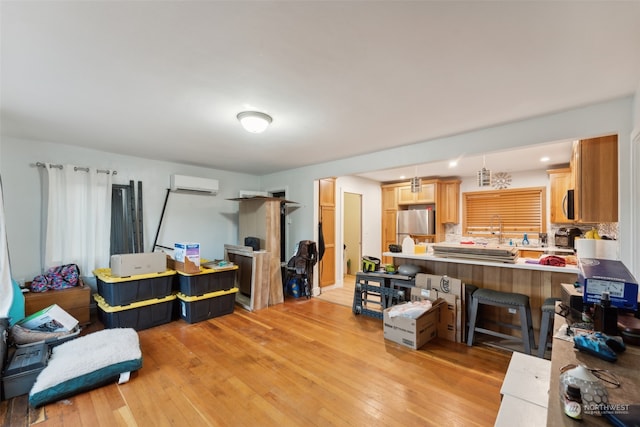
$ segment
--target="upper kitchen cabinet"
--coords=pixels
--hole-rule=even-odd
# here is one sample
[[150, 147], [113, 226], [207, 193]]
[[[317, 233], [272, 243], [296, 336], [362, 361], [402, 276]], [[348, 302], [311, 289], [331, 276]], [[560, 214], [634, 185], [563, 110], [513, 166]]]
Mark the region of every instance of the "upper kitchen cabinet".
[[424, 204], [430, 204], [435, 203], [435, 183], [423, 183], [419, 192], [415, 193], [411, 192], [411, 185], [398, 187], [397, 192], [397, 202], [401, 205]]
[[459, 221], [459, 204], [460, 182], [459, 180], [453, 180], [451, 181], [442, 181], [438, 183], [438, 189], [437, 194], [438, 198], [437, 202], [436, 219], [438, 223], [445, 224], [457, 224]]
[[574, 217], [576, 222], [589, 223], [618, 222], [618, 153], [617, 134], [603, 137], [580, 140], [574, 143], [571, 161], [571, 182], [574, 193]]
[[572, 223], [576, 221], [568, 218], [567, 205], [567, 193], [571, 186], [571, 169], [568, 167], [548, 170], [550, 185], [550, 223]]
[[[381, 185], [382, 199], [382, 252], [388, 251], [389, 244], [399, 244], [397, 236], [397, 211], [408, 209], [410, 205], [422, 205], [427, 204], [432, 205], [435, 212], [435, 235], [421, 237], [427, 237], [435, 242], [444, 241], [446, 233], [445, 224], [459, 222], [460, 180], [447, 180], [433, 179], [423, 183], [421, 193], [411, 193], [410, 186], [406, 182]], [[383, 263], [391, 263], [392, 259], [383, 258]]]

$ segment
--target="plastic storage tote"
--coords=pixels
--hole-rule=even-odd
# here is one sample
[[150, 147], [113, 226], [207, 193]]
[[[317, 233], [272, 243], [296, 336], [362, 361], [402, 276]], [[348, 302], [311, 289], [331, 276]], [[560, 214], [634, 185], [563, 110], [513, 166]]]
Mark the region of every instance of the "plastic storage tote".
[[187, 296], [201, 296], [206, 294], [223, 290], [226, 291], [232, 289], [235, 284], [236, 272], [239, 267], [235, 265], [230, 267], [220, 268], [211, 268], [201, 267], [200, 273], [190, 274], [179, 271], [177, 272], [178, 276], [180, 293]]
[[21, 395], [29, 393], [39, 373], [46, 367], [49, 356], [49, 350], [47, 344], [40, 343], [36, 345], [18, 348], [13, 355], [7, 366], [2, 379], [4, 394], [4, 399], [9, 399]]
[[194, 323], [213, 318], [233, 313], [235, 304], [235, 295], [238, 291], [238, 288], [233, 288], [229, 290], [213, 292], [200, 296], [188, 296], [181, 293], [176, 294], [180, 305], [180, 317], [189, 323]]
[[98, 307], [98, 315], [100, 320], [107, 329], [116, 328], [132, 328], [138, 331], [171, 322], [176, 295], [172, 294], [162, 298], [151, 299], [137, 302], [124, 306], [111, 306], [98, 294], [93, 294]]
[[153, 273], [131, 276], [123, 278], [117, 277], [113, 277], [109, 268], [95, 269], [93, 272], [96, 278], [98, 293], [109, 306], [120, 306], [156, 298], [162, 298], [172, 293], [172, 282], [176, 274], [175, 270], [169, 270], [159, 273]]

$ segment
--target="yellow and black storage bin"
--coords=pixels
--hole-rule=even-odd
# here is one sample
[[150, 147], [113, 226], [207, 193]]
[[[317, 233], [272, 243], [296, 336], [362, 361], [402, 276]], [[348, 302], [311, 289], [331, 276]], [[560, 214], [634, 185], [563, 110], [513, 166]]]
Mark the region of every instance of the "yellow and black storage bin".
[[189, 296], [182, 293], [177, 294], [179, 305], [180, 317], [189, 323], [194, 323], [221, 316], [233, 313], [235, 304], [235, 295], [238, 291], [237, 286], [228, 290], [224, 290], [213, 292], [198, 296]]
[[177, 271], [171, 270], [167, 270], [163, 272], [128, 276], [129, 277], [112, 277], [110, 268], [103, 268], [92, 271], [96, 278], [98, 294], [104, 299], [105, 303], [111, 306], [123, 306], [137, 302], [166, 297], [172, 294], [172, 284]]
[[127, 305], [115, 306], [109, 305], [99, 293], [93, 295], [98, 307], [98, 315], [99, 319], [107, 329], [116, 328], [132, 328], [138, 331], [168, 323], [172, 320], [174, 309], [175, 293], [164, 297], [145, 300], [132, 303]]
[[179, 284], [179, 292], [186, 296], [200, 296], [214, 292], [221, 291], [227, 291], [231, 289], [235, 286], [236, 273], [238, 269], [238, 265], [234, 265], [226, 267], [221, 267], [209, 268], [201, 266], [199, 273], [191, 274], [177, 271], [177, 276]]

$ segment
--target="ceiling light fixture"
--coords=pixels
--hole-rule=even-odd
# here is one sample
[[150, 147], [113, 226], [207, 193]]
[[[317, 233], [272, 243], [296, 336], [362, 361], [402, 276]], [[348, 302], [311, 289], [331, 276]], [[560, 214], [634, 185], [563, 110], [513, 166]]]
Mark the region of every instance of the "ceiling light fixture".
[[264, 113], [255, 111], [245, 111], [238, 114], [237, 118], [245, 130], [252, 133], [261, 133], [265, 131], [272, 121], [272, 117]]

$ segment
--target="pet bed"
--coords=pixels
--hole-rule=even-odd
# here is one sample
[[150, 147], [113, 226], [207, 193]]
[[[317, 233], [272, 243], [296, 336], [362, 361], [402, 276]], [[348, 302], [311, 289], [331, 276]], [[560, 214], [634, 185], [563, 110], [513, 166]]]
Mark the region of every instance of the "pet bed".
[[52, 354], [47, 365], [38, 376], [29, 394], [29, 404], [36, 407], [95, 388], [124, 377], [126, 382], [129, 372], [137, 370], [142, 367], [142, 356], [137, 332], [131, 328], [115, 328], [100, 331], [60, 344], [52, 349]]

